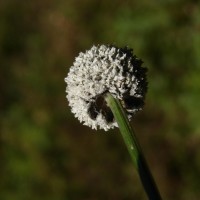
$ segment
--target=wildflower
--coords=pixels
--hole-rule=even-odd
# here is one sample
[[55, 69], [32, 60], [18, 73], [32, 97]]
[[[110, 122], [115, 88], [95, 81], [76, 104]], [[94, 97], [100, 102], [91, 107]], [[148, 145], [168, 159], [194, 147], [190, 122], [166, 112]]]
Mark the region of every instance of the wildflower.
[[119, 48], [114, 46], [104, 45], [97, 45], [99, 46], [94, 46], [89, 50], [84, 53], [80, 53], [73, 64], [65, 80], [67, 84], [66, 93], [67, 91], [67, 98], [72, 111], [78, 119], [86, 125], [94, 129], [100, 128], [101, 129], [107, 130], [118, 126], [109, 107], [107, 105], [104, 99], [104, 95], [108, 92], [121, 101], [122, 105], [126, 111], [129, 119], [138, 111], [142, 109], [144, 105], [144, 100], [147, 89], [146, 73], [147, 69], [141, 66], [143, 62], [134, 55], [133, 54], [133, 50], [126, 47], [124, 48]]

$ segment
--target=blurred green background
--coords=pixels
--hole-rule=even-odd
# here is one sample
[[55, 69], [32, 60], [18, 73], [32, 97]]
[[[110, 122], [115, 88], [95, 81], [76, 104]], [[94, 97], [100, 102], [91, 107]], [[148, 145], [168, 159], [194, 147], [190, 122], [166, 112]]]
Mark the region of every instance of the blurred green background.
[[138, 1], [124, 0], [109, 1], [105, 0], [36, 0], [32, 1], [16, 0], [0, 0], [0, 7], [0, 200], [98, 200], [107, 199], [124, 200], [135, 199], [142, 200], [146, 198], [139, 179], [120, 135], [117, 129], [108, 132], [100, 131], [94, 131], [80, 123], [71, 113], [66, 99], [64, 78], [78, 53], [90, 48], [94, 44], [114, 44], [121, 47], [127, 45], [133, 48], [137, 56], [142, 59], [149, 70], [148, 75], [149, 87], [145, 109], [134, 118], [132, 122], [160, 191], [164, 199], [174, 200], [198, 200], [200, 196], [200, 105], [200, 1], [172, 0], [142, 0]]

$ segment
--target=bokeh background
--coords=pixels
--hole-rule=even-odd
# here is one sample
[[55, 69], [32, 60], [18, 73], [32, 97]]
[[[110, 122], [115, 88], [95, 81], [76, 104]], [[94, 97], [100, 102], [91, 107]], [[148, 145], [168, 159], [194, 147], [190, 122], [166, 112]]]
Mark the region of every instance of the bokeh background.
[[158, 1], [140, 0], [117, 0], [113, 1], [103, 0], [36, 0], [32, 1], [18, 0], [0, 0], [0, 7], [0, 200], [93, 200], [110, 199], [121, 200], [138, 199], [142, 200], [146, 198], [139, 179], [123, 141], [117, 129], [108, 132], [100, 131], [95, 131], [79, 123], [71, 113], [66, 99], [64, 78], [78, 53], [90, 48], [94, 44], [114, 44], [121, 47], [127, 45], [133, 48], [136, 55], [143, 60], [149, 70], [148, 75], [149, 87], [145, 109], [134, 118], [132, 122], [160, 191], [164, 199], [175, 200], [198, 200], [200, 195], [200, 104], [200, 3], [196, 0], [162, 0]]

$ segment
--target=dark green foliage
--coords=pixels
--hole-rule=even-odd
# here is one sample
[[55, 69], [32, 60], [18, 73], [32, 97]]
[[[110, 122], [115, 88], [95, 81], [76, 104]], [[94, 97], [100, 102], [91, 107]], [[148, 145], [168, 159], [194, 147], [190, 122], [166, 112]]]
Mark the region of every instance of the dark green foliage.
[[138, 178], [124, 144], [117, 129], [106, 134], [102, 131], [93, 131], [79, 123], [70, 112], [65, 95], [65, 87], [64, 78], [75, 57], [79, 52], [88, 49], [94, 44], [111, 44], [123, 47], [127, 45], [134, 50], [135, 54], [144, 61], [144, 65], [148, 67], [148, 78], [149, 86], [144, 111], [137, 115], [133, 121], [135, 129], [161, 193], [164, 199], [189, 200], [198, 200], [200, 195], [199, 187], [200, 183], [200, 156], [199, 152], [200, 138], [200, 101], [200, 5], [198, 1], [173, 0], [163, 1], [149, 1], [145, 0], [135, 1], [128, 0], [124, 1], [62, 0], [27, 1], [7, 0], [0, 0], [0, 7], [0, 173], [0, 200], [58, 200], [133, 199], [146, 199]]

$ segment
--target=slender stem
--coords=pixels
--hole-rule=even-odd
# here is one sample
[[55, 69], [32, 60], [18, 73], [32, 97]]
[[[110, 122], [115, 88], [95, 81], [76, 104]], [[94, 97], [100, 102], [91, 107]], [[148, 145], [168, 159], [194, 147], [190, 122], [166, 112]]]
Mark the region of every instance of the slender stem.
[[110, 93], [105, 94], [105, 99], [109, 107], [110, 107], [117, 122], [123, 138], [130, 154], [133, 161], [139, 174], [140, 178], [149, 200], [161, 200], [161, 197], [155, 183], [147, 164], [142, 152], [141, 148], [138, 142], [134, 132], [129, 123], [126, 113], [123, 108], [119, 100], [115, 99]]

